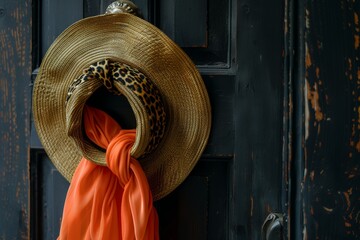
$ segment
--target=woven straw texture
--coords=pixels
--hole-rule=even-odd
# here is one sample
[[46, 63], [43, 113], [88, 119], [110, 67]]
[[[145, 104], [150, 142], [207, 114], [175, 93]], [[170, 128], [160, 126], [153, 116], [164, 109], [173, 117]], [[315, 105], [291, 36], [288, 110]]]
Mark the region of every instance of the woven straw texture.
[[[50, 159], [65, 178], [70, 181], [75, 170], [82, 156], [76, 143], [66, 133], [66, 109], [65, 102], [68, 88], [75, 78], [81, 75], [82, 71], [93, 63], [107, 58], [134, 66], [150, 78], [159, 90], [167, 111], [167, 126], [165, 135], [159, 146], [151, 153], [140, 160], [142, 166], [147, 177], [155, 200], [160, 199], [175, 189], [188, 175], [200, 157], [206, 145], [209, 136], [211, 124], [211, 112], [209, 99], [201, 77], [196, 68], [186, 54], [161, 31], [149, 23], [139, 18], [129, 14], [113, 14], [98, 16], [80, 20], [65, 30], [54, 42], [43, 59], [34, 87], [33, 98], [33, 109], [35, 125], [40, 139]], [[141, 117], [137, 117], [137, 131], [145, 131], [139, 126]]]

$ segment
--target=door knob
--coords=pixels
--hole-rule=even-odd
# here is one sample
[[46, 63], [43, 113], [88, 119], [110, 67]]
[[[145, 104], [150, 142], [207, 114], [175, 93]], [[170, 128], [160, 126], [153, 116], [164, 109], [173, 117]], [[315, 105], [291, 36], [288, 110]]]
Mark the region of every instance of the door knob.
[[139, 9], [132, 1], [128, 0], [117, 0], [109, 5], [107, 8], [105, 13], [107, 14], [116, 13], [129, 13], [139, 17], [141, 16], [140, 10]]
[[262, 240], [276, 240], [283, 239], [283, 215], [279, 213], [270, 213], [265, 220], [262, 226]]

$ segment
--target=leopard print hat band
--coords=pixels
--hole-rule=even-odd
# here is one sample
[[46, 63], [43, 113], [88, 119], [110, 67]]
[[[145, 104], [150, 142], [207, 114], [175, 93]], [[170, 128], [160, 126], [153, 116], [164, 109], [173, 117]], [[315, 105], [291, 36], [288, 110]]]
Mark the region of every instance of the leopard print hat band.
[[70, 85], [66, 99], [66, 125], [68, 136], [73, 139], [85, 157], [93, 161], [98, 164], [105, 165], [106, 163], [104, 153], [97, 148], [87, 138], [83, 136], [82, 123], [82, 110], [87, 99], [101, 86], [105, 86], [107, 90], [113, 94], [119, 95], [123, 95], [128, 99], [133, 110], [137, 121], [137, 134], [135, 142], [131, 152], [132, 156], [139, 158], [145, 156], [156, 148], [160, 142], [164, 134], [166, 126], [166, 117], [165, 108], [160, 95], [159, 91], [149, 78], [137, 69], [125, 64], [107, 59], [92, 64]]

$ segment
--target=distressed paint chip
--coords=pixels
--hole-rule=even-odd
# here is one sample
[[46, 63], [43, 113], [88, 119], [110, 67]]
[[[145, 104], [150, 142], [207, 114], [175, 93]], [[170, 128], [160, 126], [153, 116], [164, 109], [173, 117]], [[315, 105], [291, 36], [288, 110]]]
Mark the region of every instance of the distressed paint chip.
[[315, 120], [318, 122], [322, 121], [324, 119], [324, 115], [320, 106], [319, 102], [318, 83], [314, 83], [313, 90], [311, 88], [309, 83], [307, 82], [306, 81], [307, 87], [307, 99], [310, 100], [313, 111], [314, 109], [315, 115]]
[[354, 14], [354, 21], [355, 25], [359, 25], [359, 17], [357, 13], [355, 11]]
[[324, 206], [323, 205], [323, 209], [328, 212], [330, 213], [334, 211], [333, 210], [332, 208], [328, 208]]
[[309, 68], [312, 64], [310, 52], [307, 44], [305, 44], [306, 52], [305, 60], [305, 64], [306, 68]]
[[[352, 62], [351, 58], [348, 58], [348, 63], [349, 65], [348, 70], [351, 71], [352, 69]], [[347, 73], [347, 72], [346, 71], [346, 73]]]
[[[357, 34], [355, 34], [354, 37], [354, 45], [355, 49], [358, 49], [360, 45], [360, 36]], [[355, 11], [354, 14], [354, 22], [356, 26], [359, 26], [359, 17], [357, 13]], [[356, 32], [359, 32], [359, 28], [355, 27], [357, 28], [355, 28]]]
[[350, 196], [352, 193], [352, 189], [350, 189], [346, 192], [343, 192], [343, 194], [345, 198], [347, 207], [347, 211], [350, 209], [351, 205]]
[[310, 173], [310, 177], [311, 181], [314, 181], [315, 172], [313, 169]]
[[306, 23], [306, 28], [309, 29], [310, 29], [310, 11], [307, 9], [305, 9], [306, 13], [305, 19]]
[[318, 67], [316, 67], [316, 76], [318, 80], [320, 77], [320, 68]]
[[354, 46], [356, 50], [359, 48], [360, 44], [360, 36], [357, 34], [355, 34], [354, 37]]
[[[310, 119], [309, 102], [307, 101], [305, 101], [304, 107], [305, 113], [304, 111], [305, 119], [304, 123], [305, 127], [305, 140], [307, 140], [309, 136], [309, 123]], [[307, 87], [309, 84], [307, 80], [308, 79], [305, 79], [304, 92], [304, 98], [306, 99], [308, 95], [308, 87]]]

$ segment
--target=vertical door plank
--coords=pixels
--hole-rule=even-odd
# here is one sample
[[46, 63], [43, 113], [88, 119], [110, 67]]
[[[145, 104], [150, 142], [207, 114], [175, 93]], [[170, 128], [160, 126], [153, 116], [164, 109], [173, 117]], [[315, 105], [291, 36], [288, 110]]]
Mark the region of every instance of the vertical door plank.
[[30, 90], [29, 86], [31, 74], [31, 0], [1, 0], [0, 5], [0, 117], [0, 215], [0, 239], [29, 239], [29, 171], [28, 166], [29, 148]]
[[281, 201], [284, 187], [282, 166], [284, 160], [282, 155], [283, 143], [283, 96], [285, 83], [283, 75], [284, 67], [283, 53], [284, 49], [284, 31], [283, 27], [284, 15], [284, 1], [243, 0], [238, 6], [238, 38], [237, 42], [238, 74], [236, 78], [235, 97], [235, 144], [234, 175], [233, 194], [230, 204], [233, 208], [230, 222], [234, 224], [231, 228], [231, 239], [261, 239], [261, 227], [268, 214], [272, 212], [284, 212], [284, 207]]
[[308, 1], [306, 3], [305, 22], [305, 73], [303, 98], [305, 102], [304, 111], [304, 164], [303, 177], [304, 181], [303, 218], [304, 226], [302, 230], [304, 239], [360, 239], [360, 173], [359, 169], [360, 155], [360, 42], [360, 27], [359, 23], [360, 1]]

